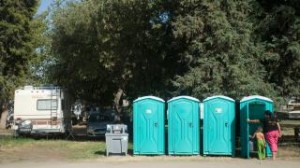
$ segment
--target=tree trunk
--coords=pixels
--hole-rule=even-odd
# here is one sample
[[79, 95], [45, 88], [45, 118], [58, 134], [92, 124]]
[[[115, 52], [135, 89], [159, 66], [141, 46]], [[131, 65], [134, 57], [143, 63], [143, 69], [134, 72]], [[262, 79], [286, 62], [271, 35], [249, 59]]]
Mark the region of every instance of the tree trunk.
[[8, 110], [7, 109], [3, 111], [2, 110], [0, 121], [0, 127], [1, 129], [5, 129], [6, 127], [6, 121], [8, 114]]
[[120, 87], [115, 95], [114, 102], [114, 107], [117, 113], [115, 119], [116, 122], [120, 122], [121, 121], [122, 105], [122, 97], [124, 93], [124, 92]]

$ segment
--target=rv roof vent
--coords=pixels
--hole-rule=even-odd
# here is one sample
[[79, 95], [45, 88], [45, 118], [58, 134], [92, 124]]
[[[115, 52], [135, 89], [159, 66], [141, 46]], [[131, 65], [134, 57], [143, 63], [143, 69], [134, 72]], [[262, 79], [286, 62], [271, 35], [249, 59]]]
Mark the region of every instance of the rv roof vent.
[[24, 86], [24, 90], [33, 90], [33, 86], [29, 85], [28, 86]]

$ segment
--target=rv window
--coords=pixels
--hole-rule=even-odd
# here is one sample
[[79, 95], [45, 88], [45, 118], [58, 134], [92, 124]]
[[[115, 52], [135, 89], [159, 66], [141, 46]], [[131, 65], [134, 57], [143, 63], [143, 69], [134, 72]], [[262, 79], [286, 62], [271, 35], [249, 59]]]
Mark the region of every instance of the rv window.
[[37, 100], [37, 110], [57, 110], [57, 100], [45, 99], [39, 99], [41, 100]]

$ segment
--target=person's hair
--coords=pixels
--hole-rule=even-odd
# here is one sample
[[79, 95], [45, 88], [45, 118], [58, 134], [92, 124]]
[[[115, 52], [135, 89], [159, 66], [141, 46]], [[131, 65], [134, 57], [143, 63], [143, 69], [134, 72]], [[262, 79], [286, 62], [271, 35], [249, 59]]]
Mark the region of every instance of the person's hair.
[[263, 130], [262, 126], [258, 126], [257, 128], [257, 132], [258, 131], [262, 132]]
[[266, 115], [270, 117], [274, 116], [273, 115], [271, 111], [270, 110], [266, 110], [265, 112], [265, 116]]
[[270, 110], [266, 110], [265, 113], [266, 116], [268, 116], [267, 120], [274, 122], [278, 121], [277, 120], [277, 119], [274, 115]]

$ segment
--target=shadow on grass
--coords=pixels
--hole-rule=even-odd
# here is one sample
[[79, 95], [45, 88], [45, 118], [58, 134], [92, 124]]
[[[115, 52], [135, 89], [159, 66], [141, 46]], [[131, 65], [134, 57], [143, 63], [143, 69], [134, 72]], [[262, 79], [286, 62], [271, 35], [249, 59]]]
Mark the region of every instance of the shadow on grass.
[[106, 152], [104, 151], [97, 151], [93, 154], [98, 155], [106, 155]]
[[[102, 155], [106, 156], [106, 151], [104, 151], [100, 150], [102, 151], [97, 151], [93, 154], [98, 155]], [[115, 154], [111, 153], [110, 152], [109, 156], [122, 156], [126, 155], [123, 153], [117, 154], [119, 153], [113, 153]], [[132, 156], [133, 154], [133, 150], [132, 149], [128, 149], [128, 151], [127, 155], [128, 155]]]

